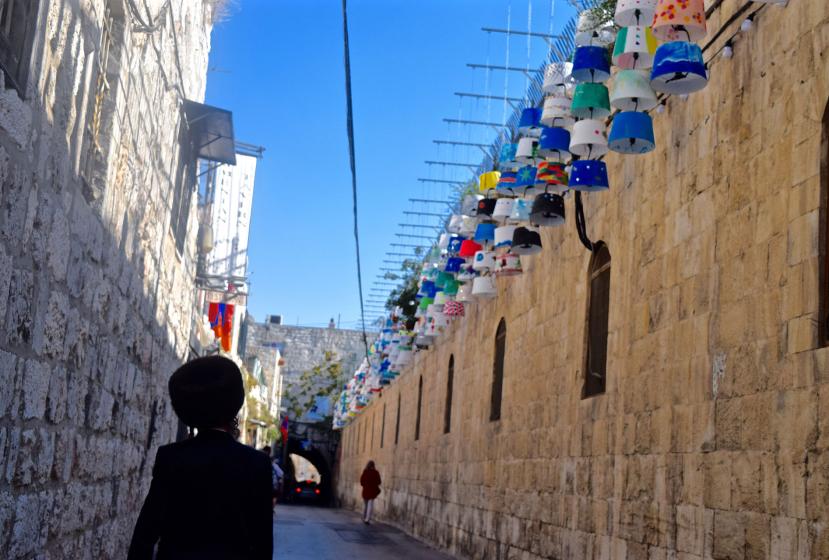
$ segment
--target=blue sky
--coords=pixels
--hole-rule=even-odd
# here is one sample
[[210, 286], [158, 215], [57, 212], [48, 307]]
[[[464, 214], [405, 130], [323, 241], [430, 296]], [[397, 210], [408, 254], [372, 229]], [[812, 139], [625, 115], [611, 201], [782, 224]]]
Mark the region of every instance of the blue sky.
[[[282, 314], [286, 323], [324, 326], [332, 316], [351, 328], [359, 317], [350, 180], [346, 131], [341, 6], [337, 0], [234, 0], [229, 18], [214, 28], [206, 102], [233, 111], [236, 139], [266, 147], [266, 152], [257, 169], [249, 253], [251, 288], [249, 310], [258, 321], [268, 314]], [[402, 215], [403, 210], [438, 212], [442, 209], [409, 202], [408, 198], [447, 199], [448, 186], [418, 182], [416, 178], [469, 179], [468, 169], [425, 165], [424, 159], [479, 163], [482, 154], [477, 148], [436, 146], [434, 139], [489, 143], [496, 137], [492, 128], [446, 124], [443, 117], [503, 122], [503, 102], [456, 98], [454, 92], [504, 94], [506, 76], [509, 95], [521, 98], [526, 81], [521, 73], [469, 69], [465, 63], [506, 65], [506, 35], [481, 31], [481, 27], [507, 28], [507, 11], [511, 12], [511, 28], [527, 30], [529, 5], [532, 9], [532, 31], [547, 33], [550, 28], [550, 1], [442, 0], [351, 0], [348, 7], [358, 182], [360, 238], [365, 299], [384, 265], [386, 251], [409, 252], [410, 248], [391, 248], [389, 243], [412, 243], [418, 240], [395, 238], [395, 232], [420, 233], [426, 231], [396, 226], [400, 223], [435, 223], [433, 218]], [[511, 36], [509, 65], [525, 67], [528, 61], [527, 37]], [[530, 67], [538, 66], [547, 51], [542, 39], [530, 39]], [[555, 1], [555, 30], [573, 14], [564, 0]]]

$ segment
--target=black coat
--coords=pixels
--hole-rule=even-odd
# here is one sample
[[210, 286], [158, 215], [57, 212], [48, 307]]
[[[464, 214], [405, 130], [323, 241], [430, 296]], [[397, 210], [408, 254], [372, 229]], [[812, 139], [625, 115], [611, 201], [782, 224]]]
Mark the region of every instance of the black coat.
[[157, 560], [271, 560], [273, 545], [272, 512], [272, 471], [269, 458], [261, 452], [237, 442], [226, 432], [207, 430], [194, 438], [160, 447], [157, 453], [151, 486], [135, 528], [128, 556], [128, 560], [152, 560], [154, 543], [159, 542]]

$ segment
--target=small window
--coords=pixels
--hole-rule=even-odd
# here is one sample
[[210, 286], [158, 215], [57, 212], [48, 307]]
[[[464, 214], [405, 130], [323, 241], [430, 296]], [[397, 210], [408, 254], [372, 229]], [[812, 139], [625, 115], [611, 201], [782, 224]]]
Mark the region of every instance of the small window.
[[829, 346], [829, 105], [827, 105], [823, 117], [822, 137], [820, 167], [821, 182], [820, 229], [819, 236], [820, 249], [819, 290], [818, 332], [820, 346]]
[[415, 433], [415, 441], [419, 440], [420, 433], [421, 413], [422, 397], [423, 381], [422, 376], [419, 379], [418, 393], [417, 408], [416, 416]]
[[395, 445], [397, 445], [399, 441], [399, 433], [401, 409], [401, 397], [402, 396], [398, 395], [398, 401], [395, 432]]
[[496, 421], [501, 419], [501, 412], [503, 384], [505, 354], [506, 328], [505, 320], [502, 318], [499, 323], [496, 331], [495, 344], [493, 367], [493, 379], [491, 393], [491, 406], [490, 421]]
[[449, 433], [451, 428], [451, 415], [452, 403], [453, 387], [454, 365], [454, 356], [450, 354], [447, 376], [446, 395], [444, 415], [444, 434]]
[[4, 73], [6, 85], [13, 87], [21, 98], [25, 98], [32, 44], [39, 4], [38, 0], [0, 0], [0, 69]]
[[385, 425], [386, 421], [386, 405], [384, 402], [383, 406], [382, 421], [381, 425], [380, 448], [383, 448], [384, 444]]
[[609, 311], [609, 300], [611, 261], [609, 250], [604, 243], [598, 242], [595, 246], [589, 269], [588, 310], [587, 321], [587, 343], [585, 359], [585, 376], [582, 397], [585, 398], [604, 393], [606, 386], [607, 343], [608, 337]]

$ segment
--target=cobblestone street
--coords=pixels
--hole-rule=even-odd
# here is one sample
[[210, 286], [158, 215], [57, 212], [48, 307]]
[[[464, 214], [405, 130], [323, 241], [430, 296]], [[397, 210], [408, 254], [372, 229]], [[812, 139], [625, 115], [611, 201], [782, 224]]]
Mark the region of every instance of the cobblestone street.
[[274, 560], [339, 560], [347, 558], [359, 558], [363, 560], [385, 559], [394, 558], [398, 560], [448, 560], [452, 557], [436, 551], [393, 527], [378, 522], [366, 527], [357, 514], [351, 511], [313, 507], [279, 505], [275, 515]]

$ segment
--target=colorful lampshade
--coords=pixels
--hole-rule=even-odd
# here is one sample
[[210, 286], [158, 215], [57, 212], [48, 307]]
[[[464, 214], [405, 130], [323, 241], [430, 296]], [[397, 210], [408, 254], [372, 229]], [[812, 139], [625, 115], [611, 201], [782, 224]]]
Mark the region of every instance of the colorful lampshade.
[[503, 171], [496, 189], [501, 190], [508, 190], [514, 188], [516, 184], [517, 180], [517, 171]]
[[453, 296], [457, 294], [459, 287], [459, 282], [456, 278], [452, 278], [447, 280], [444, 287], [444, 291], [447, 296]]
[[457, 317], [462, 317], [465, 315], [465, 311], [464, 304], [458, 301], [449, 301], [445, 304], [443, 312], [445, 316], [454, 318]]
[[541, 162], [538, 167], [537, 178], [547, 186], [553, 187], [554, 192], [562, 192], [567, 189], [568, 181], [568, 175], [566, 171], [566, 167], [563, 163], [555, 162]]
[[434, 301], [434, 297], [424, 297], [420, 299], [419, 308], [425, 311]]
[[584, 46], [576, 48], [573, 63], [573, 70], [571, 76], [574, 81], [578, 83], [597, 83], [606, 81], [610, 76], [610, 60], [607, 49], [597, 46]]
[[613, 41], [614, 37], [613, 23], [609, 21], [605, 22], [600, 20], [594, 11], [588, 10], [580, 13], [577, 25], [575, 39], [576, 46], [594, 46], [605, 47]]
[[485, 198], [478, 201], [477, 212], [477, 217], [482, 217], [491, 216], [493, 212], [496, 203], [496, 199]]
[[441, 310], [443, 305], [447, 302], [447, 298], [446, 294], [444, 290], [439, 290], [435, 295], [433, 304], [426, 311], [430, 313]]
[[506, 253], [496, 257], [496, 266], [494, 272], [495, 275], [499, 277], [504, 276], [513, 276], [522, 274], [523, 271], [519, 255], [512, 253]]
[[559, 93], [562, 89], [567, 87], [571, 83], [569, 77], [572, 72], [572, 63], [568, 62], [551, 62], [546, 68], [542, 88], [543, 93]]
[[508, 169], [518, 167], [519, 163], [515, 160], [518, 144], [516, 143], [505, 143], [501, 148], [499, 160], [499, 165], [504, 169]]
[[538, 232], [525, 227], [518, 227], [514, 232], [511, 249], [510, 250], [513, 254], [520, 255], [531, 255], [539, 253], [542, 248], [541, 236]]
[[498, 249], [507, 248], [511, 246], [514, 232], [517, 226], [513, 225], [503, 225], [495, 229], [495, 248]]
[[495, 251], [486, 251], [482, 250], [475, 253], [472, 266], [474, 270], [479, 272], [494, 269], [495, 263]]
[[457, 280], [460, 282], [467, 282], [473, 279], [477, 274], [472, 264], [465, 263], [461, 268], [457, 275]]
[[653, 32], [657, 39], [664, 42], [680, 41], [697, 42], [706, 36], [706, 21], [704, 0], [658, 0], [652, 24]]
[[530, 221], [534, 225], [547, 227], [561, 225], [565, 223], [565, 206], [563, 197], [558, 194], [550, 193], [542, 193], [537, 196], [533, 204]]
[[618, 0], [616, 7], [614, 21], [620, 27], [624, 27], [644, 25], [650, 25], [653, 20], [657, 2], [657, 0]]
[[563, 128], [553, 127], [544, 127], [540, 135], [537, 155], [552, 161], [565, 161], [569, 156], [570, 132]]
[[571, 107], [571, 114], [575, 117], [581, 119], [603, 119], [610, 115], [610, 110], [609, 93], [607, 88], [604, 84], [598, 83], [581, 83], [576, 86]]
[[515, 201], [513, 198], [498, 198], [496, 204], [495, 209], [493, 212], [492, 218], [500, 222], [504, 222], [511, 214]]
[[464, 240], [457, 255], [464, 258], [470, 258], [474, 256], [476, 252], [482, 249], [482, 246], [478, 243], [474, 241], [470, 240]]
[[702, 89], [707, 85], [708, 75], [700, 46], [682, 41], [676, 41], [660, 45], [656, 52], [652, 69], [650, 85], [655, 91], [670, 94], [688, 94]]
[[606, 165], [604, 161], [590, 160], [578, 160], [573, 163], [570, 175], [570, 188], [576, 190], [587, 192], [593, 192], [609, 189], [609, 184]]
[[647, 77], [642, 71], [632, 70], [621, 70], [614, 75], [610, 98], [610, 102], [612, 106], [622, 111], [648, 111], [657, 106], [658, 102], [656, 95], [651, 87]]
[[536, 181], [536, 170], [535, 166], [524, 166], [518, 170], [518, 173], [516, 179], [516, 187], [521, 188], [531, 187], [535, 185]]
[[479, 190], [484, 193], [496, 188], [501, 174], [497, 171], [491, 171], [481, 174], [479, 178]]
[[477, 226], [474, 238], [476, 242], [486, 245], [486, 244], [494, 241], [494, 235], [496, 224], [492, 223], [482, 223]]
[[586, 119], [575, 123], [571, 137], [570, 152], [576, 155], [589, 158], [600, 156], [608, 152], [607, 142], [604, 123], [598, 120]]
[[450, 273], [455, 273], [459, 272], [460, 268], [464, 263], [464, 259], [459, 257], [450, 257], [447, 261], [445, 266], [444, 271]]
[[457, 253], [460, 249], [462, 243], [466, 238], [462, 236], [458, 235], [451, 235], [448, 242], [447, 251], [450, 253]]
[[540, 127], [541, 109], [532, 107], [523, 109], [519, 120], [518, 129], [519, 133], [526, 136], [538, 136], [540, 133]]
[[619, 33], [615, 44], [612, 59], [613, 64], [622, 69], [646, 69], [652, 67], [653, 57], [657, 47], [657, 41], [649, 27], [641, 26], [631, 26], [622, 28]]
[[610, 149], [616, 152], [626, 154], [642, 154], [652, 151], [655, 147], [655, 141], [652, 120], [648, 113], [628, 111], [619, 113], [614, 117], [608, 143]]
[[422, 298], [433, 297], [437, 290], [437, 289], [433, 281], [428, 280], [421, 283], [417, 296]]
[[535, 165], [538, 158], [537, 153], [539, 142], [539, 138], [530, 136], [526, 136], [519, 139], [516, 160], [523, 165]]
[[509, 221], [514, 222], [523, 222], [529, 220], [531, 205], [527, 199], [521, 198], [517, 198], [514, 203], [512, 212], [509, 217]]
[[473, 279], [472, 290], [472, 296], [478, 299], [491, 299], [497, 296], [497, 289], [494, 277], [490, 276], [480, 276]]
[[454, 274], [443, 271], [439, 271], [436, 277], [435, 282], [435, 286], [438, 288], [443, 289], [448, 279], [454, 279]]
[[541, 120], [542, 124], [549, 127], [568, 127], [572, 126], [574, 119], [570, 113], [571, 99], [565, 95], [552, 95], [546, 97], [544, 102]]

